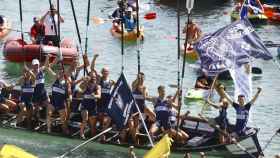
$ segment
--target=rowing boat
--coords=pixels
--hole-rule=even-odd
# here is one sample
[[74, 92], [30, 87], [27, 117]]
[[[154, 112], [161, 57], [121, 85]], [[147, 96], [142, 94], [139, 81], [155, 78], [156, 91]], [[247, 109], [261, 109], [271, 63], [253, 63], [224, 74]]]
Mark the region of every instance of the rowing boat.
[[[185, 153], [188, 152], [192, 153], [193, 157], [197, 157], [199, 154], [199, 152], [204, 152], [209, 158], [214, 157], [222, 157], [245, 158], [249, 157], [248, 152], [257, 157], [262, 154], [262, 150], [259, 144], [257, 134], [259, 129], [251, 128], [247, 128], [246, 136], [241, 137], [238, 140], [239, 145], [245, 148], [247, 152], [246, 152], [235, 144], [220, 144], [219, 141], [217, 132], [215, 128], [211, 127], [208, 123], [201, 119], [196, 117], [187, 116], [182, 122], [181, 129], [185, 131], [190, 135], [190, 139], [188, 140], [186, 144], [178, 144], [174, 143], [171, 150], [171, 158], [182, 158]], [[39, 142], [48, 144], [53, 141], [62, 145], [71, 144], [78, 144], [82, 142], [75, 134], [79, 132], [79, 128], [80, 122], [74, 121], [76, 120], [72, 118], [69, 125], [69, 128], [71, 132], [71, 137], [66, 137], [62, 135], [60, 127], [58, 127], [59, 123], [54, 123], [52, 131], [54, 132], [49, 134], [45, 132], [46, 127], [42, 125], [40, 128], [36, 128], [36, 132], [27, 130], [27, 129], [20, 125], [14, 126], [16, 119], [15, 115], [11, 114], [2, 114], [0, 117], [1, 124], [0, 127], [0, 131], [5, 133], [8, 138], [17, 137], [17, 140], [24, 139], [36, 139], [36, 146]], [[102, 144], [97, 141], [92, 142], [88, 146], [93, 149], [97, 150], [127, 153], [128, 147], [134, 144], [129, 143], [123, 144], [119, 144], [118, 132], [114, 130], [106, 134], [107, 138], [106, 143]], [[143, 156], [151, 147], [148, 142], [148, 137], [144, 134], [139, 134], [140, 140], [141, 145], [135, 146], [135, 153], [139, 156]], [[235, 127], [231, 125], [231, 130]]]
[[[136, 31], [132, 31], [130, 32], [124, 32], [124, 41], [130, 42], [131, 41], [136, 41], [137, 39], [137, 33]], [[122, 37], [122, 35], [119, 31], [118, 33], [117, 31], [113, 26], [110, 30], [110, 31], [112, 35], [113, 36], [119, 39], [123, 38]], [[140, 29], [140, 34], [139, 39], [142, 40], [144, 39], [144, 29], [142, 26]]]
[[4, 16], [2, 16], [4, 21], [3, 25], [3, 29], [1, 30], [0, 31], [0, 40], [4, 38], [10, 33], [12, 24], [10, 20]]

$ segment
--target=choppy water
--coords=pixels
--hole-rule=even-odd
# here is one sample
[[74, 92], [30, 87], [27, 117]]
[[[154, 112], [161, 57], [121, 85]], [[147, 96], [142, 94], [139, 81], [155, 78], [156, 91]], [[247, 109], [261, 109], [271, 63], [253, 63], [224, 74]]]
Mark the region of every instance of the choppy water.
[[[141, 14], [154, 10], [157, 14], [157, 19], [152, 21], [140, 20], [145, 28], [145, 40], [141, 47], [141, 69], [146, 75], [146, 84], [151, 95], [156, 95], [156, 87], [160, 84], [167, 85], [176, 83], [177, 73], [177, 50], [176, 41], [168, 38], [177, 34], [177, 27], [176, 10], [170, 6], [155, 4], [146, 4], [147, 0], [142, 0], [141, 4], [143, 12]], [[280, 126], [279, 115], [280, 111], [279, 104], [280, 102], [278, 97], [280, 93], [279, 78], [280, 80], [280, 69], [273, 62], [255, 61], [255, 64], [263, 69], [263, 75], [260, 77], [254, 77], [254, 90], [258, 86], [262, 87], [263, 91], [256, 104], [251, 110], [251, 114], [250, 125], [260, 128], [259, 138], [261, 145], [265, 144]], [[92, 20], [89, 32], [89, 57], [96, 53], [100, 54], [97, 65], [99, 69], [104, 66], [108, 66], [111, 70], [112, 78], [116, 80], [121, 70], [121, 64], [120, 41], [112, 37], [109, 31], [111, 24], [107, 23], [100, 25], [93, 25]], [[203, 31], [207, 33], [212, 32], [225, 25], [230, 23], [230, 12], [234, 2], [229, 1], [222, 3], [220, 1], [212, 0], [198, 0], [195, 7], [192, 17], [201, 27]], [[48, 1], [28, 0], [24, 0], [23, 3], [23, 26], [25, 31], [28, 31], [32, 24], [32, 17], [43, 15], [48, 7]], [[136, 45], [128, 43], [125, 47], [125, 69], [124, 71], [129, 81], [134, 80], [137, 70], [137, 62]], [[12, 20], [14, 29], [20, 29], [19, 16], [18, 1], [12, 0], [0, 0], [0, 13], [6, 16]], [[62, 26], [62, 37], [77, 37], [75, 32], [71, 9], [69, 0], [61, 1], [61, 12], [65, 19], [65, 23]], [[97, 1], [92, 1], [91, 15], [98, 16], [104, 18], [113, 11], [116, 5], [114, 0], [99, 0]], [[0, 73], [2, 78], [9, 79], [12, 83], [19, 75], [21, 65], [7, 62], [0, 54]], [[267, 40], [279, 42], [280, 28], [279, 24], [268, 24], [256, 28], [257, 32], [263, 40]], [[79, 21], [80, 30], [84, 42], [85, 35], [87, 0], [75, 0], [76, 11]], [[280, 138], [276, 137], [264, 153], [269, 157], [280, 152]], [[196, 73], [191, 67], [187, 66], [184, 84], [185, 89], [193, 86]], [[191, 110], [194, 115], [201, 110], [203, 104], [189, 103], [183, 110]], [[5, 137], [5, 133], [1, 133], [0, 142], [9, 142], [21, 145], [37, 142], [34, 140], [24, 140], [24, 143], [17, 143], [21, 140], [15, 141], [10, 141]], [[51, 154], [52, 149], [45, 146], [43, 155]], [[210, 115], [216, 115], [216, 110], [210, 109], [206, 112]], [[234, 110], [230, 109], [231, 121], [234, 122]], [[186, 15], [182, 15], [181, 20], [182, 28], [186, 19]], [[19, 32], [12, 32], [9, 37], [20, 36]], [[172, 94], [176, 90], [168, 87], [168, 93]], [[272, 54], [276, 57], [276, 49], [270, 49]], [[100, 155], [109, 155], [106, 157], [112, 157], [107, 151]], [[227, 85], [232, 87], [232, 83], [228, 82]], [[76, 157], [85, 157], [83, 154]], [[42, 147], [39, 145], [35, 151]], [[25, 39], [29, 39], [26, 34]], [[123, 157], [120, 153], [119, 157]], [[65, 147], [60, 148], [65, 150]]]

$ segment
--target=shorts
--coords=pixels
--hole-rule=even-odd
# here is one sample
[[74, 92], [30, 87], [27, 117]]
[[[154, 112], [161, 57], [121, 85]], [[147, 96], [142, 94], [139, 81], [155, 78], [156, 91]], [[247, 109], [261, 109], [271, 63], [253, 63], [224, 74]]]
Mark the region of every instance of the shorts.
[[6, 99], [1, 93], [0, 96], [0, 103], [5, 103]]
[[32, 102], [35, 103], [40, 103], [48, 100], [48, 98], [47, 93], [45, 89], [42, 89], [38, 91], [35, 90], [34, 94], [33, 92]]
[[32, 97], [20, 97], [20, 102], [23, 103], [24, 103], [25, 107], [29, 110], [31, 110], [33, 108], [32, 101]]
[[156, 122], [156, 126], [159, 128], [163, 127], [165, 129], [163, 130], [168, 130], [172, 128], [170, 122], [169, 121], [161, 120], [157, 120]]
[[97, 116], [97, 112], [95, 100], [89, 99], [84, 99], [82, 102], [81, 110], [84, 111], [84, 110], [88, 111], [88, 116]]
[[66, 106], [65, 105], [66, 101], [65, 103], [65, 100], [59, 99], [51, 99], [51, 102], [56, 111], [59, 111], [65, 109]]

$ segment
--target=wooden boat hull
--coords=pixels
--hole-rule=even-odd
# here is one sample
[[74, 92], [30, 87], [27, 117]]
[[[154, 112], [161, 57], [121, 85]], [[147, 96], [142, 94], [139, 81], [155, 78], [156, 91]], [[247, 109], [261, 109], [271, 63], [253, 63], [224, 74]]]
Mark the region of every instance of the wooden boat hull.
[[10, 33], [12, 25], [11, 21], [7, 18], [5, 17], [3, 17], [4, 21], [3, 27], [5, 28], [1, 31], [0, 32], [0, 40], [4, 38]]
[[[268, 20], [268, 17], [264, 14], [257, 14], [255, 15], [248, 15], [248, 17], [249, 21], [253, 24], [266, 24]], [[239, 12], [236, 11], [232, 11], [231, 13], [231, 17], [232, 21], [234, 21], [240, 19], [240, 15]]]
[[[248, 154], [234, 144], [217, 144], [212, 141], [217, 142], [217, 138], [215, 129], [210, 126], [204, 121], [198, 118], [188, 116], [181, 126], [181, 129], [185, 130], [192, 137], [185, 146], [179, 146], [174, 144], [171, 149], [171, 158], [182, 158], [186, 152], [190, 152], [194, 158], [199, 156], [199, 152], [204, 152], [208, 158], [220, 157], [233, 158], [247, 158], [250, 156]], [[43, 130], [39, 130], [35, 133], [21, 127], [16, 127], [12, 125], [15, 121], [6, 122], [0, 114], [0, 119], [1, 123], [0, 127], [0, 131], [6, 131], [7, 135], [12, 134], [7, 137], [13, 137], [18, 136], [17, 140], [22, 139], [28, 139], [32, 140], [36, 139], [36, 145], [42, 139], [50, 142], [53, 140], [62, 144], [66, 145], [73, 144], [73, 146], [80, 143], [84, 140], [81, 140], [76, 137], [68, 138], [58, 133], [54, 133], [48, 134]], [[238, 140], [238, 143], [253, 155], [257, 157], [262, 154], [262, 150], [259, 144], [257, 136], [258, 130], [253, 128], [248, 128], [248, 134]], [[97, 149], [104, 151], [111, 151], [127, 153], [128, 147], [133, 144], [122, 144], [116, 143], [117, 138], [110, 141], [105, 144], [101, 144], [97, 141], [94, 141], [86, 146], [90, 148]], [[135, 152], [138, 156], [142, 156], [152, 147], [144, 145], [139, 146], [135, 146]], [[79, 125], [72, 123], [71, 128], [75, 128], [79, 132]], [[110, 134], [113, 135], [117, 132]], [[22, 134], [25, 137], [21, 137]], [[7, 131], [9, 128], [10, 132]]]
[[[124, 35], [124, 41], [130, 42], [131, 41], [136, 41], [137, 39], [137, 32], [133, 31], [131, 32], [125, 32]], [[117, 30], [112, 27], [110, 30], [110, 31], [112, 35], [113, 36], [121, 40], [122, 36], [122, 34], [116, 31]], [[140, 29], [140, 40], [143, 40], [144, 38], [144, 29], [142, 26]]]
[[[59, 54], [59, 50], [58, 47], [44, 45], [30, 44], [26, 44], [22, 47], [21, 43], [22, 43], [20, 39], [14, 39], [10, 40], [7, 40], [4, 45], [3, 52], [4, 57], [8, 60], [12, 62], [30, 62], [34, 59], [39, 59], [44, 60], [46, 55], [50, 54], [52, 60], [53, 59]], [[71, 44], [70, 40], [66, 39], [62, 44], [61, 51], [63, 58], [63, 62], [66, 64], [70, 64], [75, 60], [78, 58], [78, 52], [76, 48]]]

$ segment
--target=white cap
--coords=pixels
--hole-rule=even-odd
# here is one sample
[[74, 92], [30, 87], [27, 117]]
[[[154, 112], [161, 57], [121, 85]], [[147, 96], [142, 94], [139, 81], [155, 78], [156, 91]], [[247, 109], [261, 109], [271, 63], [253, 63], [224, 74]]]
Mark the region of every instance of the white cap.
[[130, 12], [134, 11], [133, 10], [132, 7], [128, 7], [127, 11]]
[[32, 61], [32, 65], [39, 65], [40, 63], [38, 59], [33, 59]]

